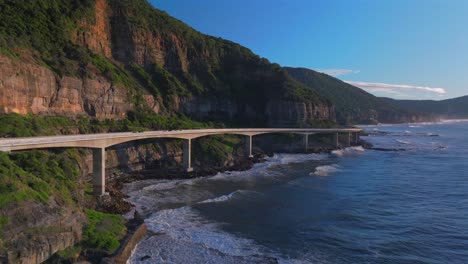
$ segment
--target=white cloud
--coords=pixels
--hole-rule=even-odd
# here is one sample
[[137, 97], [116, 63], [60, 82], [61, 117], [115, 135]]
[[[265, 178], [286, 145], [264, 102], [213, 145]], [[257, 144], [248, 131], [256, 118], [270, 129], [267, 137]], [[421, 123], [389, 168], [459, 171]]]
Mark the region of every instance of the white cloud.
[[345, 75], [352, 74], [356, 74], [360, 72], [359, 70], [341, 69], [316, 69], [316, 71], [330, 75], [335, 77]]
[[393, 84], [379, 83], [365, 82], [347, 81], [343, 81], [354, 86], [364, 89], [364, 90], [378, 92], [377, 91], [390, 93], [398, 91], [406, 90], [407, 91], [411, 90], [416, 91], [421, 91], [435, 93], [439, 95], [443, 95], [447, 92], [444, 88], [440, 88], [423, 86], [417, 86], [402, 84]]

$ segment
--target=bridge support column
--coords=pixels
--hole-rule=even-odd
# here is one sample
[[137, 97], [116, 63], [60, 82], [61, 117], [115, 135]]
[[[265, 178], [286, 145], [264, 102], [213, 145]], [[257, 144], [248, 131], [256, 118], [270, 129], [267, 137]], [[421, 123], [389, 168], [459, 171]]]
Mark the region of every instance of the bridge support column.
[[247, 157], [251, 158], [253, 157], [252, 152], [252, 137], [253, 136], [250, 135], [246, 136], [245, 143], [245, 153]]
[[360, 134], [359, 132], [355, 132], [354, 135], [354, 142], [357, 146], [359, 144], [359, 140]]
[[309, 134], [303, 134], [304, 149], [306, 153], [307, 151], [308, 153], [308, 148]]
[[332, 143], [334, 147], [338, 148], [339, 146], [339, 133], [333, 133], [333, 138]]
[[105, 161], [106, 157], [105, 152], [105, 148], [100, 148], [98, 149], [93, 149], [93, 181], [92, 179], [93, 185], [93, 190], [95, 195], [98, 196], [104, 195], [106, 194], [105, 189]]
[[192, 172], [193, 170], [192, 166], [191, 165], [191, 139], [185, 139], [183, 143], [183, 161], [184, 169], [188, 172]]
[[350, 147], [351, 145], [351, 141], [352, 133], [348, 132], [350, 133], [346, 133], [346, 146]]

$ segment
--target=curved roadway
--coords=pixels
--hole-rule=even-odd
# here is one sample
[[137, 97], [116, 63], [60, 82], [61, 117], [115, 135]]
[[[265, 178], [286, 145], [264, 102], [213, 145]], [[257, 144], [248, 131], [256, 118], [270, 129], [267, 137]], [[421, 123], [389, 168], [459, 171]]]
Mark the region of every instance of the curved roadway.
[[231, 129], [202, 129], [180, 130], [149, 131], [143, 132], [104, 133], [98, 134], [84, 134], [76, 135], [54, 136], [39, 137], [17, 138], [0, 139], [0, 151], [8, 151], [43, 148], [73, 147], [96, 148], [106, 148], [118, 144], [131, 141], [138, 140], [156, 138], [169, 138], [192, 139], [209, 135], [232, 134], [251, 136], [269, 133], [286, 133], [305, 134], [328, 133], [352, 133], [361, 132], [363, 129], [353, 128], [331, 129], [295, 128], [241, 128]]

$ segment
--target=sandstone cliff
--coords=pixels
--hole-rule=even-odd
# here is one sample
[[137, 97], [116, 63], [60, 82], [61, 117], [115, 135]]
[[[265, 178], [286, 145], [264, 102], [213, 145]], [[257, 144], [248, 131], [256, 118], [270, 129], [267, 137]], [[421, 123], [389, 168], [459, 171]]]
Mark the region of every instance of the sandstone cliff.
[[[40, 47], [31, 42], [30, 47], [21, 40], [21, 48], [4, 47], [16, 56], [0, 55], [0, 110], [3, 114], [11, 112], [56, 115], [86, 115], [99, 118], [122, 118], [130, 111], [150, 110], [162, 114], [182, 113], [195, 119], [210, 120], [247, 125], [269, 125], [273, 126], [296, 125], [307, 126], [312, 120], [335, 120], [333, 105], [313, 91], [293, 79], [279, 66], [259, 57], [240, 45], [221, 39], [201, 34], [183, 23], [154, 8], [144, 0], [95, 0], [74, 0], [75, 5], [81, 6], [81, 17], [72, 12], [69, 19], [65, 18], [68, 4], [64, 2], [58, 8], [55, 20], [73, 25], [70, 29], [61, 31], [56, 22], [49, 27], [57, 27], [56, 31], [38, 30]], [[21, 27], [6, 37], [11, 43], [19, 42], [14, 35], [31, 33]], [[47, 15], [56, 13], [39, 6], [32, 7]], [[15, 8], [30, 8], [25, 4], [7, 3]], [[45, 38], [50, 35], [57, 35], [62, 41]], [[57, 53], [56, 58], [49, 58], [52, 53]], [[32, 23], [27, 19], [18, 23]], [[6, 27], [7, 32], [14, 30]], [[40, 23], [52, 23], [47, 20]]]
[[80, 78], [69, 76], [60, 77], [49, 69], [43, 66], [33, 62], [25, 60], [20, 60], [0, 55], [0, 105], [0, 113], [8, 113], [12, 112], [22, 114], [30, 113], [35, 114], [74, 115], [89, 115], [102, 118], [125, 117], [128, 110], [132, 109], [132, 103], [129, 97], [129, 92], [125, 87], [113, 84], [103, 77], [99, 76], [94, 79]]

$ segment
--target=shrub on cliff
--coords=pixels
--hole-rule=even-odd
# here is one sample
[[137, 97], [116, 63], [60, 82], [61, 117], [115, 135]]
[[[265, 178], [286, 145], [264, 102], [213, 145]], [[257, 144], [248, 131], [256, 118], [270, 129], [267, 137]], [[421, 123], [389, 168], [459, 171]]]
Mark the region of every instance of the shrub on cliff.
[[79, 169], [70, 151], [61, 154], [47, 153], [39, 151], [29, 151], [10, 154], [0, 152], [0, 209], [12, 204], [21, 202], [27, 200], [31, 200], [46, 203], [53, 194], [57, 201], [67, 202], [68, 203], [76, 201], [75, 192], [77, 188], [76, 180], [79, 174]]
[[0, 127], [0, 137], [23, 137], [47, 135], [64, 134], [69, 134], [70, 132], [69, 128], [73, 127], [73, 121], [65, 117], [61, 117], [43, 116], [45, 117], [30, 115], [21, 115], [13, 113], [0, 115], [0, 124], [3, 124]]
[[21, 115], [12, 113], [6, 114], [0, 114], [0, 137], [24, 137], [54, 135], [68, 134], [72, 134], [72, 131], [82, 134], [110, 132], [122, 132], [152, 130], [177, 129], [212, 128], [223, 127], [218, 123], [208, 122], [204, 123], [195, 121], [183, 115], [163, 116], [155, 113], [143, 111], [128, 112], [128, 118], [119, 120], [111, 119], [100, 120], [86, 117], [78, 117], [73, 119], [66, 117], [45, 116]]
[[126, 235], [125, 219], [119, 215], [115, 215], [103, 213], [97, 211], [86, 209], [85, 212], [87, 216], [87, 223], [84, 228], [83, 233], [83, 244], [89, 248], [107, 251], [110, 254], [114, 252], [118, 249], [120, 245], [120, 240]]

